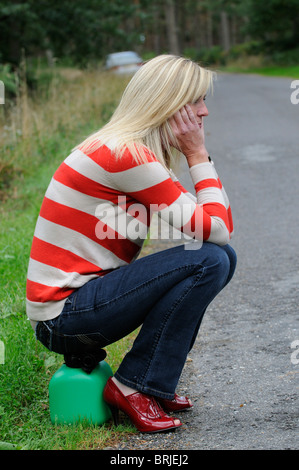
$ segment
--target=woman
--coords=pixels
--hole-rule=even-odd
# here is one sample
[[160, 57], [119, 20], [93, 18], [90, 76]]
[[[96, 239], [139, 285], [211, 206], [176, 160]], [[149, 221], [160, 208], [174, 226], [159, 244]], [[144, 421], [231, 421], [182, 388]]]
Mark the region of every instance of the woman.
[[[142, 326], [131, 349], [124, 358], [113, 378], [109, 379], [104, 391], [104, 398], [110, 406], [116, 421], [118, 410], [124, 411], [141, 432], [163, 431], [179, 427], [181, 422], [167, 413], [192, 407], [188, 397], [177, 397], [175, 390], [188, 353], [192, 347], [207, 306], [232, 278], [236, 262], [235, 252], [228, 244], [233, 231], [229, 202], [205, 146], [203, 118], [209, 114], [203, 99], [212, 85], [213, 74], [187, 59], [163, 54], [144, 64], [129, 83], [111, 120], [100, 130], [88, 138], [71, 153], [56, 171], [46, 193], [37, 223], [29, 262], [27, 288], [27, 312], [39, 340], [48, 348], [61, 354], [76, 353], [107, 346]], [[179, 246], [136, 260], [148, 231], [151, 216], [154, 212], [196, 243]], [[196, 192], [196, 197], [188, 193], [180, 184], [170, 169], [173, 149], [185, 155]]]

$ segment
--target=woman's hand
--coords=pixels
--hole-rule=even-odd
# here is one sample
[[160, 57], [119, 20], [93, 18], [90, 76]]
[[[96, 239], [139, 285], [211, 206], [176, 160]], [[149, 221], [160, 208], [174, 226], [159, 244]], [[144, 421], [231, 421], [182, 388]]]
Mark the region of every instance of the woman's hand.
[[171, 145], [176, 148], [184, 154], [188, 162], [189, 166], [208, 161], [208, 153], [205, 147], [205, 141], [203, 121], [202, 116], [197, 119], [190, 106], [187, 104], [169, 119], [169, 123], [175, 136], [177, 142], [171, 142]]

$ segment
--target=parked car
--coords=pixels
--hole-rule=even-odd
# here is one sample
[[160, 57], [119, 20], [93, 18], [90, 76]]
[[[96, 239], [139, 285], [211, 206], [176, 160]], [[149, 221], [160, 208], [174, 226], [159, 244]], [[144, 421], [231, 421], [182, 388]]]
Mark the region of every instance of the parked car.
[[142, 58], [138, 54], [133, 51], [123, 51], [125, 52], [110, 53], [106, 58], [106, 69], [118, 74], [133, 74], [141, 67], [143, 63]]

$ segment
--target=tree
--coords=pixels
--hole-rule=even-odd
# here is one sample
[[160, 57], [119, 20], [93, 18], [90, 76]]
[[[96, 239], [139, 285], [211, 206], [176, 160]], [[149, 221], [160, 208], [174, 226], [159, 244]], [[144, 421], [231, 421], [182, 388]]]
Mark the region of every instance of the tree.
[[33, 50], [36, 44], [44, 40], [44, 31], [35, 10], [33, 6], [33, 1], [24, 1], [12, 0], [9, 4], [6, 2], [0, 1], [0, 20], [1, 24], [0, 35], [0, 43], [1, 47], [0, 52], [0, 59], [4, 62], [9, 62], [17, 65], [20, 61], [22, 48], [29, 46]]
[[0, 33], [0, 61], [18, 64], [20, 60], [22, 48], [27, 56], [41, 54], [50, 49], [56, 57], [68, 57], [77, 62], [85, 63], [94, 58], [100, 58], [112, 50], [130, 47], [133, 41], [136, 42], [139, 32], [132, 28], [128, 31], [129, 20], [140, 13], [139, 4], [137, 0], [78, 0], [74, 1], [64, 0], [13, 0], [8, 4], [0, 0], [0, 18], [2, 26]]
[[165, 15], [167, 34], [168, 40], [169, 52], [178, 56], [180, 53], [178, 37], [178, 30], [176, 18], [175, 4], [174, 0], [165, 0]]
[[131, 49], [158, 54], [162, 52], [183, 53], [188, 48], [196, 58], [205, 50], [229, 51], [232, 45], [239, 44], [250, 39], [257, 40], [271, 51], [299, 47], [299, 0], [268, 0], [264, 2], [257, 0], [76, 0], [10, 0], [10, 2], [0, 0], [0, 62], [18, 65], [23, 49], [27, 57], [47, 54], [59, 58], [68, 58], [81, 65], [102, 58], [109, 52]]
[[246, 0], [246, 15], [248, 16], [247, 31], [252, 37], [262, 40], [266, 46], [273, 50], [281, 50], [298, 47], [299, 43], [299, 4], [298, 0], [268, 0], [266, 3], [259, 0]]

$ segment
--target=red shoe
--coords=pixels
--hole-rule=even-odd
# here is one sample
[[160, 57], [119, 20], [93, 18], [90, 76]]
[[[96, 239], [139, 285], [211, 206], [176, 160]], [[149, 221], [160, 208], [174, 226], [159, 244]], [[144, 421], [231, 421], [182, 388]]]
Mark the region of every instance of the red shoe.
[[183, 410], [190, 409], [193, 405], [190, 400], [186, 397], [175, 394], [174, 398], [171, 400], [159, 398], [157, 399], [165, 411], [170, 412], [182, 411]]
[[139, 431], [151, 433], [156, 432], [165, 431], [176, 428], [182, 425], [181, 421], [179, 424], [175, 423], [175, 419], [167, 415], [165, 412], [157, 402], [154, 397], [138, 392], [125, 396], [119, 389], [110, 376], [104, 390], [104, 398], [111, 410], [115, 425], [118, 425], [118, 414], [119, 410], [123, 411], [128, 416]]

